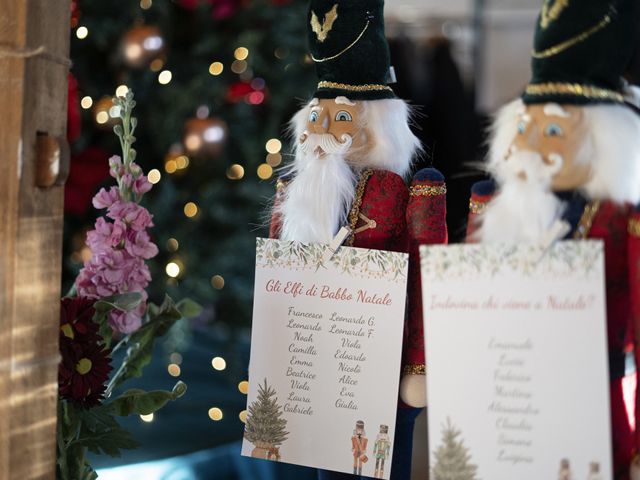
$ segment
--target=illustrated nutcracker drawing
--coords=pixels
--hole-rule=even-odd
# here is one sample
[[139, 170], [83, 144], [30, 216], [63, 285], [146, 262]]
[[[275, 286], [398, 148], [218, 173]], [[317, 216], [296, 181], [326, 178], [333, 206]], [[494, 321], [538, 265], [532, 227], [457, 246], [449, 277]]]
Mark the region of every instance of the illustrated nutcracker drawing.
[[558, 476], [558, 480], [573, 480], [573, 477], [571, 471], [569, 459], [563, 458], [560, 463], [560, 467]]
[[635, 351], [637, 363], [640, 359], [637, 339], [640, 332], [640, 129], [637, 89], [628, 87], [622, 77], [634, 49], [637, 1], [631, 0], [590, 0], [555, 2], [546, 0], [539, 17], [532, 56], [532, 78], [522, 97], [503, 107], [493, 125], [487, 166], [496, 183], [486, 181], [474, 186], [470, 204], [469, 237], [471, 241], [516, 243], [559, 239], [603, 239], [605, 247], [607, 322], [610, 375], [610, 395], [615, 479], [640, 479], [640, 464], [637, 459], [640, 436], [632, 431], [622, 395], [626, 353]]
[[[446, 189], [443, 176], [435, 169], [424, 169], [416, 173], [408, 186], [405, 180], [410, 173], [413, 161], [422, 150], [419, 141], [410, 129], [410, 109], [404, 101], [396, 97], [391, 87], [389, 50], [384, 31], [383, 0], [311, 0], [307, 22], [311, 58], [315, 63], [319, 81], [313, 98], [291, 120], [295, 156], [284, 176], [279, 179], [273, 209], [270, 237], [305, 242], [330, 243], [341, 227], [346, 226], [351, 232], [344, 245], [364, 248], [406, 252], [410, 253], [408, 309], [403, 356], [403, 375], [399, 395], [404, 402], [399, 409], [394, 437], [395, 451], [391, 473], [393, 480], [408, 480], [410, 475], [412, 433], [415, 416], [426, 403], [425, 364], [419, 258], [418, 248], [422, 244], [446, 243], [445, 202]], [[339, 478], [339, 474], [319, 472], [322, 479]]]
[[364, 427], [364, 423], [362, 420], [358, 420], [351, 438], [351, 448], [353, 456], [353, 474], [361, 475], [363, 464], [367, 463], [368, 459], [366, 453], [367, 451], [368, 441]]
[[380, 425], [380, 431], [375, 442], [373, 452], [376, 462], [375, 467], [374, 478], [384, 478], [384, 468], [385, 460], [389, 457], [391, 446], [391, 442], [388, 433], [388, 425]]
[[601, 475], [600, 470], [600, 464], [597, 462], [591, 462], [589, 468], [589, 473], [587, 477], [587, 480], [604, 480], [604, 477]]

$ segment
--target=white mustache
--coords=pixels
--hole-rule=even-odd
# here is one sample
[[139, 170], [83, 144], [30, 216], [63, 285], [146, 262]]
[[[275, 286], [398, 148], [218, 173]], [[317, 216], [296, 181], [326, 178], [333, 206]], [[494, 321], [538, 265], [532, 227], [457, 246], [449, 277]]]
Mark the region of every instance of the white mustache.
[[325, 154], [345, 154], [351, 147], [353, 140], [351, 136], [347, 134], [343, 134], [341, 138], [342, 142], [338, 141], [332, 134], [307, 134], [307, 137], [301, 141], [300, 146], [301, 150], [306, 154], [314, 154], [320, 147]]
[[545, 161], [542, 155], [538, 152], [527, 150], [518, 150], [514, 145], [510, 150], [509, 154], [501, 166], [500, 170], [506, 176], [516, 176], [524, 172], [528, 180], [539, 179], [549, 179], [559, 172], [564, 162], [562, 155], [555, 153], [550, 153], [547, 157], [547, 161]]

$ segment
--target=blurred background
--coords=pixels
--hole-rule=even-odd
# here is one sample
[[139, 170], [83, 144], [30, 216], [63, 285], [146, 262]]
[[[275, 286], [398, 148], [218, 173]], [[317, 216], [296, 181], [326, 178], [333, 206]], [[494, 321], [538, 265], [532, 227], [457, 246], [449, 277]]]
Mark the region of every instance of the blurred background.
[[[160, 345], [139, 386], [149, 389], [170, 388], [178, 378], [188, 383], [188, 394], [151, 417], [129, 418], [124, 422], [143, 446], [116, 459], [95, 458], [101, 479], [189, 480], [194, 479], [315, 479], [314, 470], [239, 458], [245, 416], [255, 236], [267, 236], [268, 208], [279, 166], [287, 161], [286, 122], [315, 89], [315, 74], [306, 50], [306, 0], [73, 0], [71, 30], [72, 75], [69, 80], [69, 139], [72, 146], [72, 167], [65, 198], [65, 273], [63, 289], [68, 289], [89, 252], [83, 241], [96, 216], [90, 200], [99, 188], [109, 183], [107, 158], [120, 150], [112, 130], [115, 121], [110, 98], [132, 88], [136, 98], [138, 160], [156, 186], [145, 198], [155, 222], [154, 235], [161, 252], [152, 262], [152, 301], [165, 290], [175, 298], [189, 296], [204, 306], [203, 314], [193, 321], [176, 325]], [[433, 165], [446, 174], [448, 186], [448, 219], [451, 241], [461, 241], [464, 231], [470, 185], [481, 176], [473, 166], [482, 159], [487, 116], [503, 103], [518, 95], [528, 79], [530, 46], [540, 0], [386, 0], [387, 30], [398, 81], [396, 92], [417, 107], [415, 130], [428, 151], [420, 166]], [[417, 423], [414, 463], [415, 478], [426, 478], [426, 420], [423, 413]]]

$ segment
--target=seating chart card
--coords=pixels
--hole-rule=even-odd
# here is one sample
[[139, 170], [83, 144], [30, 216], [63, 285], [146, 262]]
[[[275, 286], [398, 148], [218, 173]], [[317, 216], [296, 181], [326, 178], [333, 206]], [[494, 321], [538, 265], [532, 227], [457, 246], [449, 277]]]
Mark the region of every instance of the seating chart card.
[[599, 241], [558, 242], [546, 251], [542, 246], [466, 245], [421, 247], [421, 259], [426, 345], [429, 439], [431, 478], [550, 480], [603, 480], [612, 478], [612, 472], [603, 244]]
[[242, 455], [349, 473], [360, 472], [365, 476], [389, 479], [398, 394], [405, 309], [408, 254], [342, 247], [331, 257], [329, 245], [301, 243], [257, 238], [256, 271], [247, 415]]

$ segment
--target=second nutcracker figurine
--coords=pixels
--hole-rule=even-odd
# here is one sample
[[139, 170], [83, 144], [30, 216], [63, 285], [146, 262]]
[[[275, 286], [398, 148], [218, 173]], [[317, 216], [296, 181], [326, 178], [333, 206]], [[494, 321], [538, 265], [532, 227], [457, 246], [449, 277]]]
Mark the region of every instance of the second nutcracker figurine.
[[[410, 172], [413, 160], [421, 152], [419, 141], [410, 130], [410, 109], [404, 101], [396, 97], [391, 87], [389, 49], [384, 33], [383, 0], [312, 0], [307, 19], [310, 54], [316, 66], [319, 82], [313, 98], [295, 115], [291, 123], [294, 140], [295, 157], [286, 175], [279, 180], [271, 224], [271, 236], [285, 240], [329, 243], [343, 225], [352, 231], [345, 244], [357, 247], [406, 252], [410, 254], [408, 306], [400, 397], [404, 402], [398, 411], [391, 474], [392, 480], [409, 480], [410, 474], [413, 422], [420, 408], [426, 405], [424, 344], [418, 248], [420, 244], [446, 243], [445, 202], [446, 189], [442, 175], [436, 169], [424, 169], [417, 173], [409, 186], [405, 180]], [[340, 474], [320, 472], [321, 479], [341, 478]]]
[[[637, 361], [640, 330], [640, 214], [637, 207], [640, 201], [640, 117], [638, 107], [638, 91], [627, 86], [622, 78], [634, 48], [637, 0], [590, 0], [555, 2], [546, 0], [539, 16], [532, 55], [533, 76], [522, 97], [503, 107], [494, 124], [490, 146], [488, 169], [496, 180], [497, 190], [489, 181], [476, 185], [472, 193], [469, 232], [474, 241], [513, 243], [551, 241], [564, 229], [567, 239], [599, 239], [604, 240], [613, 453], [616, 480], [640, 479], [640, 464], [636, 458], [640, 442], [639, 429], [632, 431], [623, 389], [626, 372], [626, 356], [635, 350]], [[576, 341], [580, 343], [580, 332], [576, 332]]]

